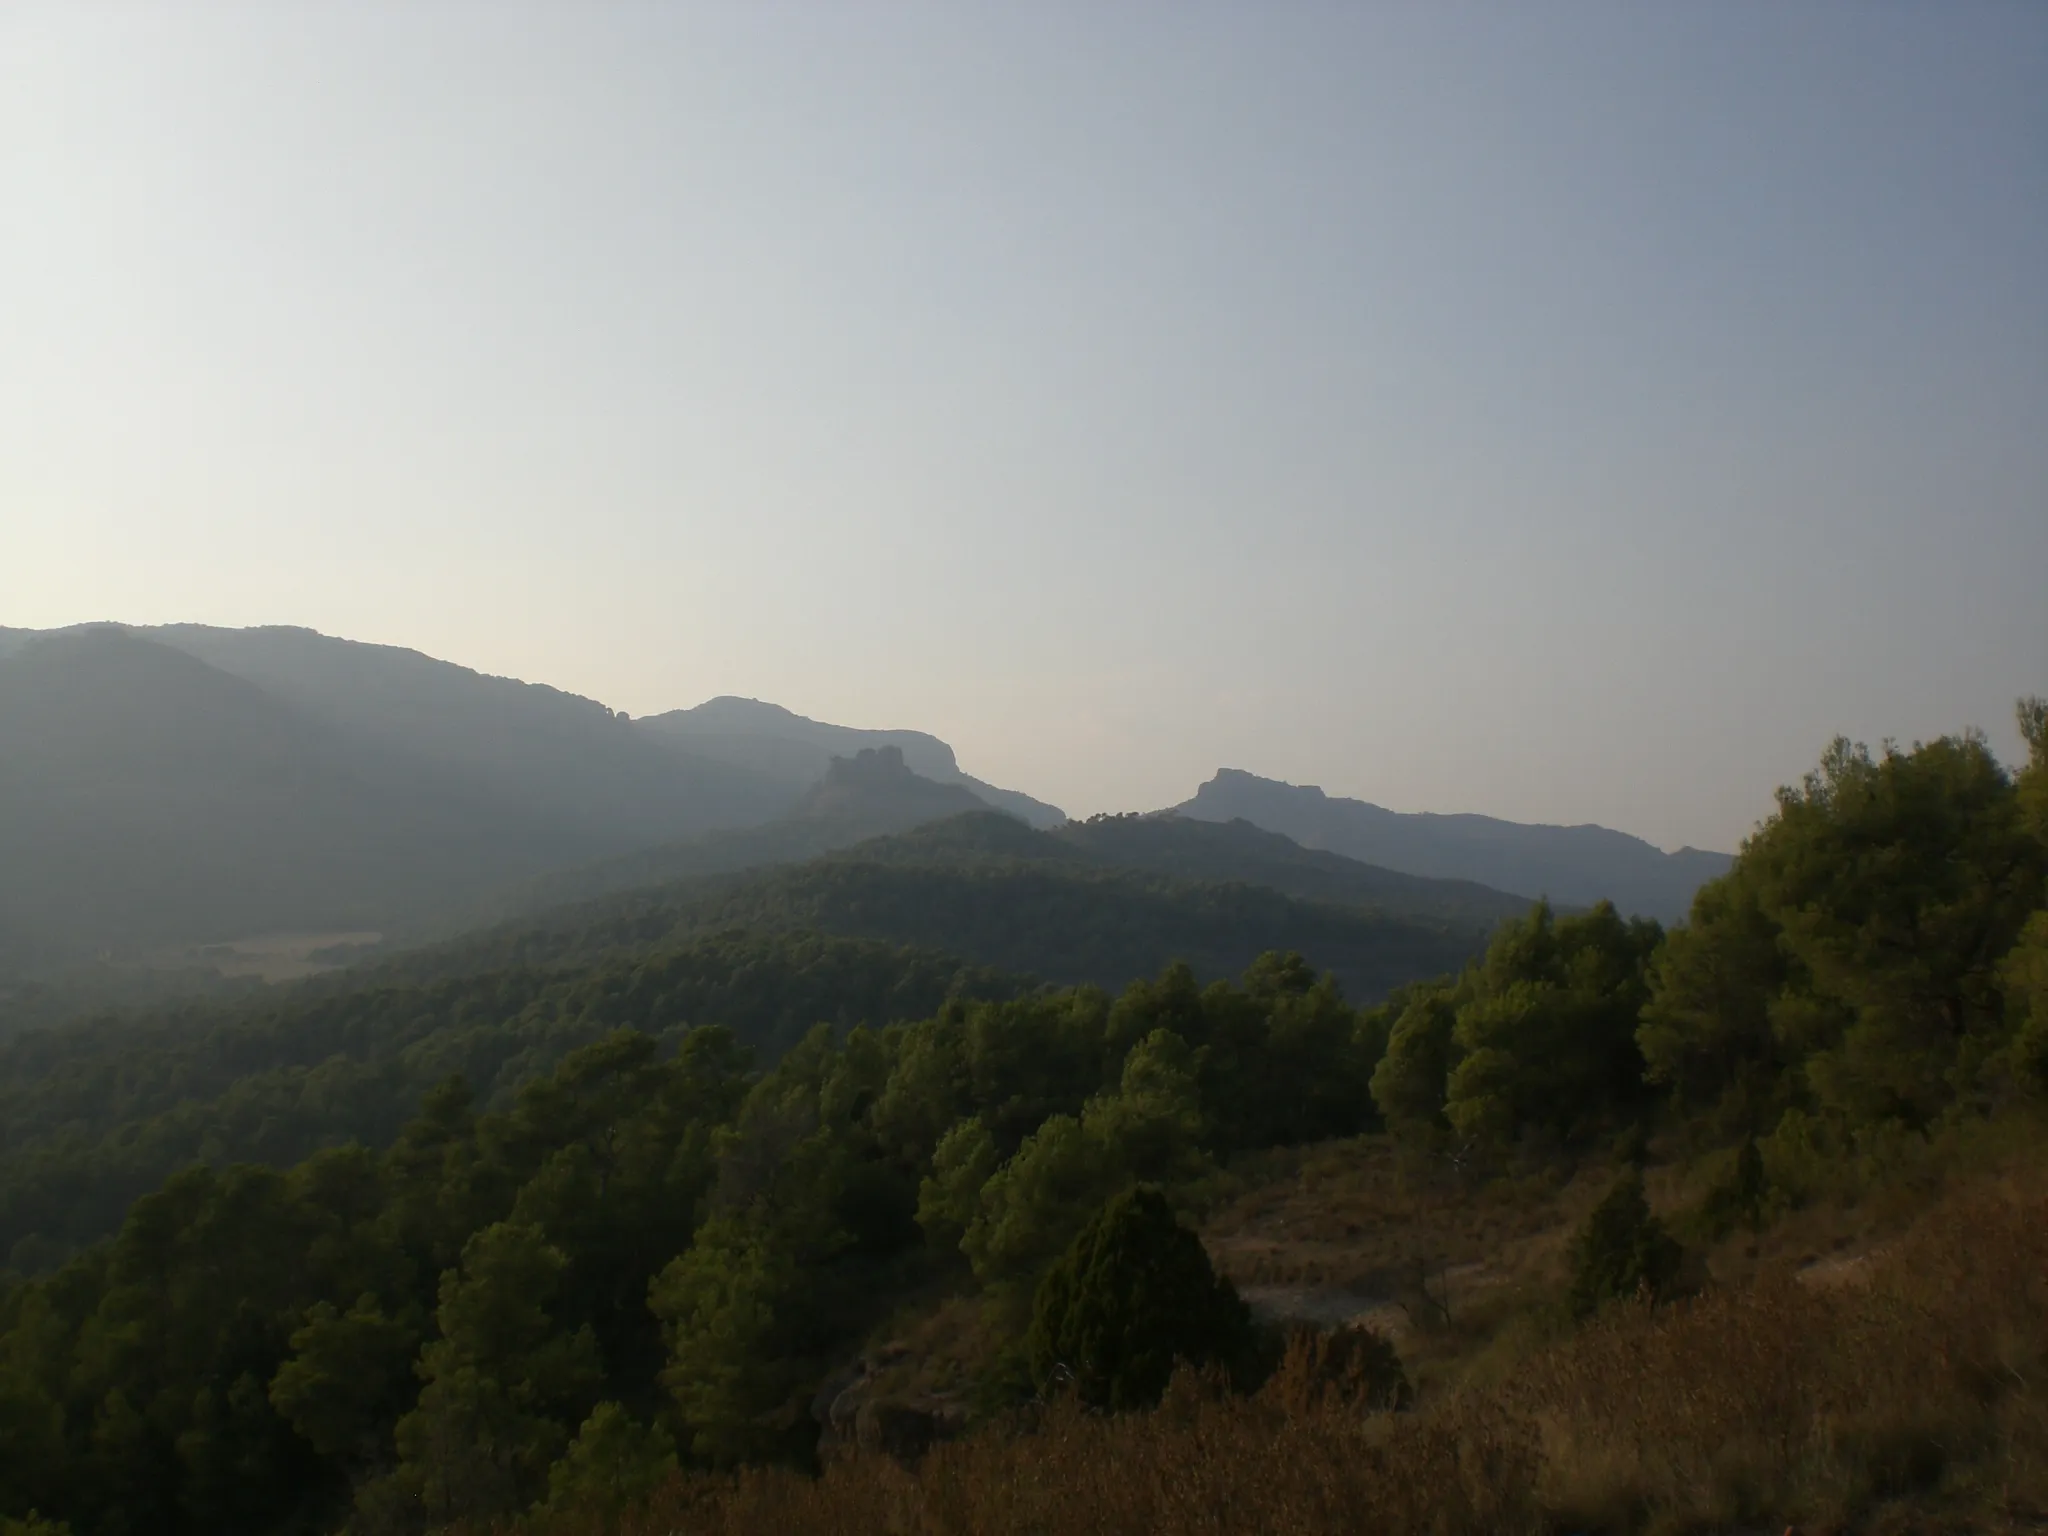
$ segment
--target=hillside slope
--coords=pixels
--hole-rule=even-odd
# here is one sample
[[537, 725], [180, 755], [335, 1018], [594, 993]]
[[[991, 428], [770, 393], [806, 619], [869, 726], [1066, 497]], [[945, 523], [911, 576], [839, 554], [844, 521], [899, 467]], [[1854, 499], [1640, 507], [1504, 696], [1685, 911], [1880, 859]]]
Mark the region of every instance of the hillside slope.
[[[755, 849], [742, 842], [563, 886], [554, 899], [710, 870], [805, 856], [994, 800], [1046, 821], [1058, 812], [960, 775], [949, 746], [921, 733], [868, 733], [812, 722], [765, 705], [684, 713], [746, 731], [678, 729], [633, 722], [594, 700], [478, 672], [396, 647], [355, 643], [296, 628], [131, 627], [104, 623], [48, 633], [0, 629], [0, 975], [70, 978], [82, 963], [114, 964], [135, 973], [83, 991], [124, 995], [160, 967], [193, 961], [168, 949], [290, 934], [449, 932], [526, 903], [515, 894], [543, 875], [786, 820]], [[941, 777], [908, 797], [870, 784], [851, 802], [825, 778], [830, 744], [854, 754], [900, 738]], [[796, 756], [760, 751], [766, 721]]]
[[1174, 811], [1178, 816], [1209, 821], [1244, 820], [1305, 845], [1412, 875], [1471, 881], [1529, 898], [1543, 897], [1573, 907], [1611, 899], [1623, 912], [1670, 922], [1682, 920], [1698, 887], [1729, 869], [1732, 856], [1688, 848], [1669, 854], [1631, 835], [1592, 825], [1568, 827], [1521, 824], [1472, 814], [1398, 813], [1364, 801], [1328, 796], [1318, 787], [1286, 784], [1233, 769], [1222, 769]]
[[722, 695], [693, 708], [636, 719], [635, 728], [680, 745], [702, 757], [740, 767], [800, 789], [818, 781], [834, 757], [853, 757], [863, 750], [896, 748], [912, 772], [935, 783], [963, 785], [983, 802], [1038, 827], [1055, 826], [1066, 819], [1063, 811], [1019, 792], [997, 788], [960, 771], [952, 746], [926, 733], [906, 730], [865, 730], [818, 722], [768, 702]]
[[831, 759], [825, 773], [790, 812], [767, 823], [659, 845], [551, 875], [509, 897], [501, 906], [511, 910], [532, 910], [600, 897], [608, 893], [805, 861], [867, 841], [964, 814], [986, 816], [1026, 831], [1010, 814], [991, 810], [978, 793], [959, 783], [938, 783], [911, 772], [900, 746], [890, 745]]
[[510, 803], [315, 721], [251, 684], [177, 651], [115, 631], [97, 630], [38, 639], [0, 660], [0, 920], [25, 958], [268, 929], [361, 927], [406, 920], [491, 882], [568, 861], [590, 845], [573, 824]]

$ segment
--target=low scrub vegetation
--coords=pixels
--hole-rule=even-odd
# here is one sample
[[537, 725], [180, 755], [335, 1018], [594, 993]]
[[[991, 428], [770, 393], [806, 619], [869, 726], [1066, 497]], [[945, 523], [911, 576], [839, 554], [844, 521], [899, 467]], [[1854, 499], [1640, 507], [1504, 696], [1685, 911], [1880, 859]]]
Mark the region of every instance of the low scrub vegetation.
[[833, 1463], [818, 1478], [786, 1470], [675, 1477], [622, 1517], [535, 1521], [512, 1528], [538, 1536], [748, 1535], [787, 1531], [945, 1536], [1200, 1531], [1303, 1536], [1362, 1531], [1484, 1536], [1564, 1530], [1702, 1532], [1742, 1529], [1987, 1530], [2048, 1511], [2048, 1197], [2035, 1187], [1980, 1186], [1951, 1197], [1851, 1283], [1819, 1286], [1784, 1276], [1663, 1306], [1617, 1303], [1568, 1340], [1529, 1355], [1504, 1384], [1453, 1391], [1413, 1412], [1384, 1412], [1406, 1399], [1381, 1376], [1373, 1389], [1348, 1393], [1319, 1386], [1331, 1348], [1307, 1335], [1258, 1393], [1237, 1396], [1212, 1377], [1184, 1369], [1155, 1410], [1117, 1415], [1092, 1413], [1076, 1396], [930, 1452], [913, 1468], [881, 1455]]

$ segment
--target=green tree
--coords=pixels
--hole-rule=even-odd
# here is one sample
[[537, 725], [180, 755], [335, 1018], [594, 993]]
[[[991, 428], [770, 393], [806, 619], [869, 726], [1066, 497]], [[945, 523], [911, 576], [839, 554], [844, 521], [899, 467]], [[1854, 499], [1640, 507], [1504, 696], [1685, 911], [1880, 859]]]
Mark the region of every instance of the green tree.
[[2001, 963], [2001, 979], [2012, 1036], [2008, 1057], [2018, 1082], [2035, 1090], [2048, 1089], [2048, 911], [2034, 913], [2017, 942]]
[[1647, 1205], [1640, 1173], [1632, 1169], [1625, 1173], [1596, 1207], [1572, 1243], [1570, 1302], [1575, 1317], [1586, 1318], [1608, 1302], [1646, 1294], [1654, 1300], [1666, 1294], [1679, 1272], [1683, 1253]]
[[1647, 992], [1646, 969], [1663, 936], [1656, 923], [1624, 920], [1608, 902], [1587, 912], [1557, 920], [1546, 903], [1539, 903], [1525, 920], [1503, 924], [1473, 975], [1469, 996], [1459, 1007], [1452, 1042], [1459, 1057], [1447, 1080], [1445, 1114], [1453, 1129], [1468, 1139], [1499, 1143], [1531, 1127], [1568, 1139], [1582, 1139], [1641, 1105], [1644, 1063], [1635, 1036]]
[[1052, 1391], [1068, 1380], [1086, 1403], [1119, 1411], [1156, 1404], [1178, 1362], [1240, 1364], [1252, 1336], [1248, 1311], [1228, 1280], [1217, 1277], [1198, 1238], [1176, 1220], [1161, 1191], [1144, 1185], [1113, 1198], [1080, 1233], [1038, 1286], [1025, 1350], [1040, 1390]]
[[442, 1275], [437, 1320], [440, 1335], [423, 1349], [417, 1370], [423, 1384], [416, 1407], [397, 1422], [397, 1492], [430, 1523], [441, 1524], [460, 1518], [487, 1519], [531, 1504], [569, 1436], [565, 1423], [580, 1420], [600, 1378], [596, 1347], [588, 1328], [564, 1334], [546, 1310], [568, 1261], [535, 1227], [500, 1222], [478, 1231], [464, 1247], [460, 1269]]
[[642, 1501], [677, 1471], [678, 1463], [674, 1445], [658, 1428], [642, 1426], [616, 1401], [597, 1404], [564, 1454], [549, 1471], [547, 1498], [540, 1511], [544, 1516], [574, 1517], [582, 1530], [593, 1517], [607, 1533], [616, 1531], [623, 1511]]
[[1372, 1074], [1370, 1092], [1391, 1129], [1410, 1139], [1424, 1136], [1442, 1125], [1447, 1083], [1453, 1059], [1453, 1038], [1457, 1009], [1456, 994], [1449, 988], [1431, 988], [1411, 998], [1392, 1021], [1385, 1052]]
[[1200, 1148], [1204, 1122], [1193, 1054], [1178, 1036], [1159, 1028], [1129, 1052], [1117, 1091], [1091, 1098], [1079, 1119], [1062, 1115], [1050, 1117], [982, 1187], [979, 1212], [961, 1244], [984, 1283], [1002, 1287], [1030, 1287], [1107, 1198], [1141, 1180], [1175, 1182], [1196, 1176], [1210, 1166]]
[[2027, 827], [2037, 841], [2048, 846], [2048, 700], [2038, 696], [2030, 696], [2019, 700], [2016, 707], [2017, 725], [2029, 750], [2029, 762], [2017, 778], [2016, 791]]
[[416, 1318], [388, 1318], [375, 1295], [364, 1293], [345, 1315], [323, 1300], [307, 1311], [305, 1324], [291, 1335], [292, 1357], [280, 1365], [269, 1386], [269, 1402], [321, 1456], [367, 1462], [376, 1455], [378, 1437], [410, 1399], [410, 1365], [419, 1346], [421, 1329]]
[[798, 1344], [801, 1274], [790, 1253], [765, 1230], [728, 1215], [708, 1222], [689, 1249], [670, 1263], [653, 1282], [649, 1303], [668, 1337], [668, 1363], [661, 1379], [672, 1394], [695, 1455], [719, 1465], [786, 1456], [796, 1448], [792, 1435], [807, 1429], [789, 1409], [803, 1374], [791, 1357]]
[[1787, 1108], [1829, 1113], [1850, 1130], [1886, 1121], [1924, 1128], [1959, 1099], [1980, 1094], [2008, 1058], [2012, 983], [2000, 966], [2043, 896], [2048, 847], [2031, 831], [2023, 796], [1977, 735], [1965, 735], [1881, 753], [1837, 740], [1800, 785], [1779, 790], [1777, 812], [1745, 843], [1734, 871], [1697, 898], [1691, 928], [1658, 967], [1638, 1039], [1651, 1072], [1693, 1110], [1718, 1101], [1750, 1130]]
[[979, 1213], [982, 1190], [1001, 1164], [993, 1136], [979, 1115], [958, 1122], [939, 1140], [931, 1160], [931, 1172], [921, 1181], [917, 1218], [933, 1247], [942, 1251], [957, 1250]]

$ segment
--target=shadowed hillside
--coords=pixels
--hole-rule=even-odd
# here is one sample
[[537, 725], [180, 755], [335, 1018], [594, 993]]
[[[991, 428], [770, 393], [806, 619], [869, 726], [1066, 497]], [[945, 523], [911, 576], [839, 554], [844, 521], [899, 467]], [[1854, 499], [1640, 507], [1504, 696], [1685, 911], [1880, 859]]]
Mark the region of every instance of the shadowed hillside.
[[564, 861], [587, 844], [564, 819], [538, 816], [326, 726], [257, 688], [180, 652], [112, 630], [93, 630], [32, 641], [0, 661], [0, 919], [34, 955], [293, 927], [361, 928], [410, 919], [483, 884]]
[[864, 750], [896, 748], [913, 773], [938, 783], [965, 785], [983, 802], [1038, 827], [1057, 825], [1066, 818], [1059, 809], [1015, 791], [998, 789], [960, 771], [952, 747], [927, 733], [903, 730], [861, 730], [812, 720], [773, 704], [725, 695], [688, 710], [678, 710], [636, 720], [636, 728], [681, 745], [699, 756], [737, 766], [800, 789], [816, 782], [834, 757], [852, 757]]
[[1475, 882], [1529, 898], [1544, 897], [1571, 907], [1611, 899], [1622, 911], [1668, 922], [1683, 918], [1695, 890], [1730, 867], [1731, 856], [1688, 848], [1669, 854], [1638, 838], [1598, 826], [1563, 827], [1521, 824], [1473, 814], [1396, 813], [1368, 802], [1327, 796], [1320, 788], [1287, 784], [1224, 768], [1174, 811], [1184, 817], [1213, 821], [1244, 820], [1302, 844], [1409, 874]]
[[[554, 688], [489, 676], [404, 649], [345, 641], [297, 628], [130, 627], [106, 624], [52, 632], [0, 631], [0, 971], [50, 981], [84, 963], [115, 964], [136, 974], [66, 984], [83, 996], [129, 996], [166, 966], [205, 966], [184, 947], [292, 935], [318, 950], [329, 934], [445, 932], [506, 909], [508, 895], [539, 876], [717, 834], [786, 821], [754, 848], [743, 843], [561, 887], [552, 899], [695, 872], [804, 856], [993, 801], [1048, 821], [1053, 809], [964, 777], [945, 743], [919, 733], [867, 733], [805, 720], [770, 706], [731, 700], [651, 726]], [[826, 782], [827, 749], [899, 752], [889, 782]], [[944, 783], [912, 780], [897, 737]]]

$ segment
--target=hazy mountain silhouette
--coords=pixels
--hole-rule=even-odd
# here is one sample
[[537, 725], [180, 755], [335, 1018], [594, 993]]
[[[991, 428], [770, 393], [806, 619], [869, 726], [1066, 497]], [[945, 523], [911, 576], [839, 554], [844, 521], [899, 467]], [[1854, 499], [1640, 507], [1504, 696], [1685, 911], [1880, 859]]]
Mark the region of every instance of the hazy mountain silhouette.
[[338, 639], [299, 628], [218, 629], [193, 624], [130, 631], [180, 650], [263, 691], [356, 741], [391, 750], [528, 812], [576, 826], [596, 850], [618, 849], [716, 828], [758, 823], [785, 811], [801, 790], [655, 737], [599, 702], [542, 685], [487, 675], [410, 650]]
[[978, 792], [958, 783], [940, 784], [911, 772], [900, 745], [860, 748], [852, 757], [831, 757], [824, 777], [808, 790], [793, 811], [763, 825], [664, 844], [562, 872], [532, 883], [508, 905], [529, 908], [591, 898], [613, 891], [657, 885], [766, 866], [801, 862], [879, 837], [964, 813], [977, 813], [1031, 835], [1029, 828], [1009, 813], [993, 811]]
[[0, 922], [33, 954], [265, 930], [360, 927], [410, 917], [478, 885], [561, 862], [588, 844], [570, 827], [341, 733], [187, 654], [110, 628], [31, 639], [0, 659]]
[[934, 866], [1026, 862], [1169, 877], [1193, 882], [1260, 886], [1301, 900], [1404, 917], [1446, 922], [1480, 931], [1529, 909], [1529, 899], [1466, 881], [1419, 877], [1372, 866], [1338, 854], [1305, 848], [1283, 835], [1262, 830], [1245, 821], [1213, 823], [1168, 814], [1104, 816], [1041, 831], [983, 812], [939, 821], [854, 849], [852, 855], [876, 861]]
[[1065, 821], [1064, 812], [1020, 792], [996, 788], [960, 771], [951, 746], [927, 733], [903, 730], [863, 730], [817, 722], [770, 703], [728, 696], [713, 699], [694, 708], [641, 718], [635, 725], [684, 746], [699, 756], [745, 768], [800, 789], [816, 783], [834, 757], [851, 758], [864, 749], [896, 748], [911, 772], [934, 783], [964, 785], [985, 803], [1041, 828]]
[[1578, 906], [1611, 899], [1623, 912], [1672, 922], [1684, 918], [1698, 886], [1728, 870], [1732, 856], [1688, 848], [1669, 854], [1636, 837], [1594, 825], [1568, 827], [1522, 824], [1471, 814], [1397, 813], [1365, 801], [1327, 796], [1319, 787], [1293, 785], [1223, 768], [1174, 813], [1209, 822], [1241, 819], [1302, 844], [1412, 875], [1471, 881], [1526, 897], [1546, 896], [1560, 904]]
[[0, 967], [46, 968], [100, 952], [130, 958], [151, 946], [296, 931], [440, 928], [543, 874], [710, 834], [784, 821], [801, 830], [794, 858], [1006, 797], [1043, 815], [1052, 808], [967, 781], [942, 741], [898, 732], [955, 782], [852, 790], [820, 761], [806, 779], [801, 756], [819, 741], [842, 741], [856, 763], [869, 735], [746, 704], [746, 718], [795, 722], [794, 747], [771, 772], [757, 761], [762, 733], [725, 732], [710, 755], [693, 750], [690, 731], [634, 722], [593, 700], [452, 665], [405, 649], [339, 640], [295, 627], [232, 630], [186, 625], [147, 629], [108, 624], [44, 633], [0, 629]]

